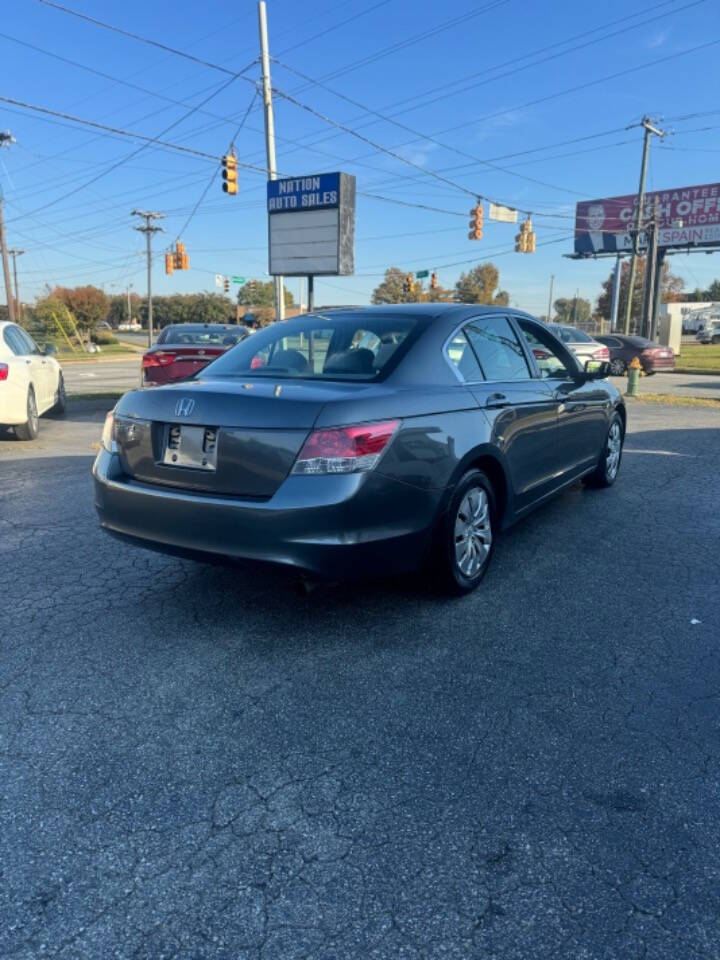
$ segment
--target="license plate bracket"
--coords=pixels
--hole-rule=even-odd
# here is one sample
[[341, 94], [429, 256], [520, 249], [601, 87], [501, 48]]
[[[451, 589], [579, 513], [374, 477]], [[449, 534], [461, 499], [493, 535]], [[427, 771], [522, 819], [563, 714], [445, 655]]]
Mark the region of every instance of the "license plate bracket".
[[217, 463], [217, 428], [171, 424], [166, 426], [164, 441], [162, 464], [169, 466], [200, 470], [208, 472], [215, 472]]

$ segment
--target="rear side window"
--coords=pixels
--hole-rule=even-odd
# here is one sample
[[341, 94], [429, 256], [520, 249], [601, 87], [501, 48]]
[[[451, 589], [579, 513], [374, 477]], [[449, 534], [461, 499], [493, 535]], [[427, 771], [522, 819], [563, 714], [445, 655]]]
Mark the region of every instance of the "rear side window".
[[463, 331], [458, 331], [449, 343], [447, 349], [447, 356], [463, 380], [467, 382], [476, 382], [484, 379], [483, 374], [476, 357]]
[[464, 328], [469, 341], [473, 348], [487, 380], [491, 381], [526, 380], [531, 378], [531, 373], [522, 347], [507, 318], [493, 315], [479, 318], [473, 321]]
[[20, 356], [27, 354], [29, 351], [27, 346], [19, 335], [18, 329], [14, 327], [6, 327], [4, 331], [4, 340], [14, 354]]

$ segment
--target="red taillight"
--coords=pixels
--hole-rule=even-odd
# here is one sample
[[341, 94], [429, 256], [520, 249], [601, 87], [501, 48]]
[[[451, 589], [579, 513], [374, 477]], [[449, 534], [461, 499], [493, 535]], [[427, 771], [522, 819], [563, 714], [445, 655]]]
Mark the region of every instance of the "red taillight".
[[0, 381], [4, 381], [8, 379], [9, 372], [9, 368], [8, 364], [0, 363]]
[[662, 347], [652, 347], [650, 348], [646, 348], [641, 352], [641, 356], [650, 357], [663, 356], [667, 354], [667, 349]]
[[548, 352], [540, 348], [533, 348], [532, 352], [534, 356], [537, 360], [546, 360], [551, 359], [551, 354]]
[[143, 354], [142, 363], [143, 368], [162, 366], [169, 365], [175, 361], [175, 355], [164, 353], [148, 353], [144, 355]]
[[250, 365], [250, 369], [257, 369], [264, 366], [265, 364], [264, 360], [260, 356], [256, 356], [252, 358]]
[[609, 350], [606, 346], [602, 346], [602, 347], [596, 350], [594, 355], [595, 359], [602, 360], [610, 360], [610, 354]]
[[310, 474], [345, 473], [371, 470], [373, 468], [399, 426], [400, 420], [393, 420], [379, 423], [367, 424], [313, 431], [306, 440], [293, 468], [293, 473]]

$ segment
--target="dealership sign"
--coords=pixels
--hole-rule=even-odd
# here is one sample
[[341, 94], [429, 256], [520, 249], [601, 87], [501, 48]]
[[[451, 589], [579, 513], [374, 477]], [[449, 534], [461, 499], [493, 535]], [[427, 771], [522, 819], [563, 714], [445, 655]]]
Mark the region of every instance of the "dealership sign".
[[355, 176], [337, 172], [267, 181], [267, 204], [269, 227], [269, 273], [273, 275], [296, 276], [327, 275], [346, 275], [354, 273]]
[[[668, 190], [648, 192], [645, 196], [642, 223], [647, 226], [657, 210], [658, 226], [658, 245], [662, 247], [686, 247], [720, 245], [720, 183]], [[631, 251], [637, 214], [637, 195], [628, 195], [578, 203], [576, 207], [575, 238], [575, 254], [588, 255]], [[646, 237], [642, 227], [638, 238], [639, 246], [646, 246]]]

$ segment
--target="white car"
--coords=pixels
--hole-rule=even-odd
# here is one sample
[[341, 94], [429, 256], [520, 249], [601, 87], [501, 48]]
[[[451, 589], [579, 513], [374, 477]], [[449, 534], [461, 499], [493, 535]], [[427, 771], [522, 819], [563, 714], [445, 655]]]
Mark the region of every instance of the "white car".
[[16, 437], [21, 440], [31, 440], [37, 438], [39, 427], [39, 416], [51, 410], [61, 413], [65, 410], [65, 389], [61, 367], [52, 354], [56, 351], [51, 347], [41, 350], [25, 330], [14, 323], [0, 321], [0, 427], [13, 427]]

